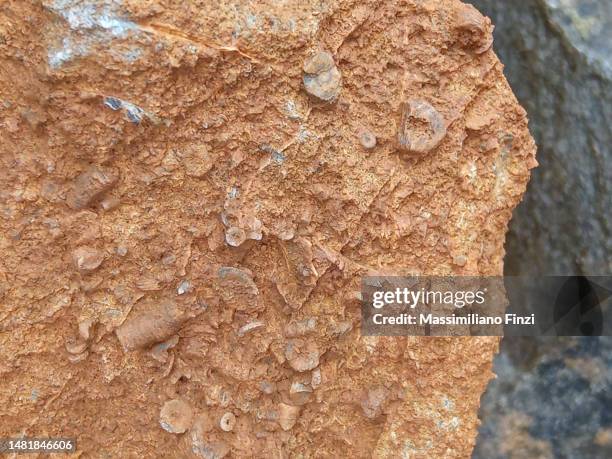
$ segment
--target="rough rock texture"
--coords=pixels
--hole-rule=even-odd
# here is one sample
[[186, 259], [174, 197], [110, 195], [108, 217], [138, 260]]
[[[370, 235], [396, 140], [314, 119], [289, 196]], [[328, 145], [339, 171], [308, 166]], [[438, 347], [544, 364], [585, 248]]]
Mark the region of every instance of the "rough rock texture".
[[[542, 166], [534, 172], [526, 198], [513, 217], [507, 244], [506, 272], [526, 275], [567, 274], [608, 275], [611, 271], [612, 236], [610, 214], [612, 206], [612, 158], [610, 120], [612, 116], [612, 4], [607, 0], [529, 0], [510, 2], [474, 0], [475, 5], [492, 18], [496, 26], [494, 47], [505, 64], [504, 73], [530, 117], [530, 126], [538, 145], [538, 160]], [[504, 338], [495, 367], [498, 378], [490, 384], [484, 397], [481, 412], [482, 424], [474, 456], [478, 458], [549, 457], [573, 457], [606, 458], [612, 456], [612, 400], [609, 395], [611, 337], [579, 339], [547, 338]]]
[[378, 273], [501, 274], [506, 225], [526, 186], [534, 161], [534, 144], [527, 131], [525, 114], [513, 97], [490, 46], [491, 22], [457, 1], [297, 1], [250, 4], [143, 1], [12, 0], [0, 4], [0, 158], [1, 162], [0, 357], [1, 435], [76, 436], [83, 457], [466, 457], [474, 445], [479, 397], [491, 376], [491, 361], [499, 342], [493, 338], [362, 338], [359, 334], [359, 276]]

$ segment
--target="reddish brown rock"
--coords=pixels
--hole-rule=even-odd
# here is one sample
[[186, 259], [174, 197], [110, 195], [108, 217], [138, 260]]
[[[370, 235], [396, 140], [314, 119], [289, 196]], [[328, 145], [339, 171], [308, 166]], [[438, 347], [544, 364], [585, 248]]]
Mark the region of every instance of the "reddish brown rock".
[[[491, 375], [491, 362], [499, 344], [496, 338], [421, 338], [360, 337], [359, 278], [367, 273], [501, 275], [506, 226], [536, 163], [526, 118], [503, 78], [501, 65], [490, 48], [490, 23], [455, 0], [219, 2], [212, 9], [174, 2], [124, 0], [8, 1], [0, 9], [0, 250], [0, 362], [2, 418], [0, 437], [31, 436], [76, 437], [81, 456], [142, 457], [468, 457], [475, 442], [479, 399]], [[160, 428], [160, 408], [169, 400], [180, 400], [193, 410], [194, 422], [166, 422], [176, 436]], [[71, 343], [84, 320], [93, 325], [82, 341]], [[227, 412], [235, 417], [230, 432], [218, 423]], [[73, 259], [74, 249], [89, 250]]]

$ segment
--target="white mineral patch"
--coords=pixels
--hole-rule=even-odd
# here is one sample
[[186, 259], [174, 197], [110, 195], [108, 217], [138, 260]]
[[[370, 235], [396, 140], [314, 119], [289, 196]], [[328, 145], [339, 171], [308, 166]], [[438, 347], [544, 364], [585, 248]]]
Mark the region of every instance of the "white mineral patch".
[[62, 39], [61, 46], [50, 49], [48, 53], [48, 62], [51, 68], [57, 68], [74, 58], [86, 55], [99, 45], [108, 43], [117, 38], [124, 38], [131, 32], [139, 30], [137, 24], [122, 17], [121, 2], [117, 0], [54, 0], [48, 8], [65, 20], [69, 27], [69, 33]]

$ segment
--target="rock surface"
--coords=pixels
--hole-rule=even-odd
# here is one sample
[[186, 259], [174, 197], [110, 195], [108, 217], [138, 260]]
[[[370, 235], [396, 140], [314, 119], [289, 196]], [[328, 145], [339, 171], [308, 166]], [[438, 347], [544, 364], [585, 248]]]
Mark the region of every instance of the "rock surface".
[[[479, 398], [490, 377], [497, 338], [366, 338], [359, 335], [360, 308], [357, 299], [362, 274], [501, 274], [506, 226], [536, 163], [524, 113], [512, 95], [490, 45], [491, 24], [457, 1], [300, 1], [251, 3], [245, 7], [222, 1], [212, 7], [156, 1], [47, 0], [40, 3], [11, 0], [0, 5], [0, 159], [1, 163], [0, 360], [2, 415], [0, 436], [74, 436], [84, 456], [119, 457], [347, 457], [468, 457], [474, 445]], [[429, 128], [401, 110], [424, 101], [436, 112], [434, 128], [446, 131], [424, 152], [398, 148], [398, 132], [426, 139]], [[86, 273], [75, 265], [73, 252], [86, 247], [89, 261]], [[319, 53], [330, 54], [327, 70], [305, 66]], [[316, 96], [311, 78], [322, 74], [325, 91]]]

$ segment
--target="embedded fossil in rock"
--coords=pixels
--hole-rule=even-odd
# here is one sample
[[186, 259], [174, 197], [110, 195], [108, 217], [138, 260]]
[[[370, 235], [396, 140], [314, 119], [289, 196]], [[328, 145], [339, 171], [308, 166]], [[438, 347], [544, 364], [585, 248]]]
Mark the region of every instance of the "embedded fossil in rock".
[[377, 140], [374, 134], [368, 130], [364, 129], [361, 129], [358, 134], [360, 141], [360, 142], [365, 149], [372, 149], [376, 146]]
[[389, 390], [381, 386], [379, 386], [374, 388], [368, 389], [361, 402], [361, 406], [365, 416], [371, 419], [374, 419], [381, 415], [386, 401], [389, 397]]
[[281, 294], [289, 306], [294, 309], [299, 309], [304, 301], [308, 296], [311, 288], [315, 285], [319, 274], [313, 263], [313, 256], [312, 243], [308, 240], [304, 238], [297, 238], [287, 241], [282, 241], [280, 245], [287, 267], [280, 276], [276, 276], [275, 282], [278, 290]]
[[458, 34], [457, 41], [459, 45], [467, 49], [473, 49], [476, 53], [480, 54], [490, 49], [493, 42], [493, 27], [490, 19], [485, 17], [473, 6], [468, 4], [465, 4], [457, 8], [455, 19], [455, 28]]
[[184, 401], [179, 399], [174, 399], [165, 402], [160, 412], [160, 424], [163, 429], [171, 433], [179, 434], [183, 433], [191, 427], [193, 416], [193, 411], [190, 405]]
[[403, 102], [400, 107], [400, 118], [397, 137], [400, 150], [420, 154], [426, 153], [436, 148], [446, 135], [446, 126], [443, 118], [436, 109], [432, 107], [429, 103], [423, 100], [414, 99], [407, 102]]
[[242, 211], [236, 208], [231, 204], [225, 204], [225, 210], [221, 216], [222, 222], [226, 227], [225, 236], [225, 240], [228, 245], [235, 247], [240, 247], [247, 239], [256, 240], [261, 240], [263, 230], [261, 221], [253, 215]]
[[246, 233], [242, 228], [236, 227], [231, 227], [226, 230], [225, 235], [225, 239], [228, 245], [235, 247], [237, 247], [241, 245], [247, 240]]
[[228, 432], [232, 431], [234, 427], [236, 422], [236, 418], [234, 414], [230, 412], [226, 412], [221, 418], [219, 422], [220, 427], [223, 431]]
[[319, 364], [320, 352], [317, 345], [314, 341], [307, 341], [300, 339], [292, 339], [288, 341], [285, 350], [285, 356], [291, 367], [298, 372], [304, 372], [316, 368]]
[[66, 202], [69, 207], [78, 210], [83, 209], [90, 206], [116, 183], [118, 176], [112, 169], [95, 166], [91, 166], [90, 168], [78, 175], [73, 184], [71, 190], [67, 193]]
[[129, 351], [147, 347], [167, 339], [173, 335], [180, 327], [187, 317], [177, 306], [172, 300], [162, 300], [153, 304], [147, 304], [145, 309], [141, 312], [130, 316], [115, 332], [125, 351]]
[[73, 260], [75, 265], [80, 271], [85, 272], [92, 271], [96, 269], [101, 265], [104, 260], [104, 254], [98, 249], [86, 246], [81, 246], [74, 250], [72, 254]]
[[337, 68], [332, 55], [325, 51], [320, 51], [304, 62], [303, 70], [305, 74], [303, 80], [306, 91], [313, 96], [327, 102], [334, 101], [340, 94], [342, 87], [342, 80], [340, 72]]
[[296, 406], [288, 405], [284, 403], [279, 403], [279, 423], [282, 429], [286, 431], [291, 430], [297, 421], [300, 413], [300, 407]]
[[302, 320], [290, 322], [285, 328], [285, 336], [289, 338], [293, 338], [305, 335], [316, 330], [316, 320], [314, 317], [310, 317], [310, 318]]
[[222, 267], [218, 269], [216, 283], [219, 291], [219, 295], [226, 304], [237, 309], [256, 308], [257, 298], [259, 294], [259, 290], [253, 279], [252, 273], [248, 270], [234, 267]]
[[210, 434], [213, 428], [212, 424], [205, 415], [197, 415], [186, 437], [187, 442], [186, 453], [193, 457], [208, 459], [221, 459], [228, 455], [230, 451], [228, 444], [223, 441], [217, 440], [209, 440]]

